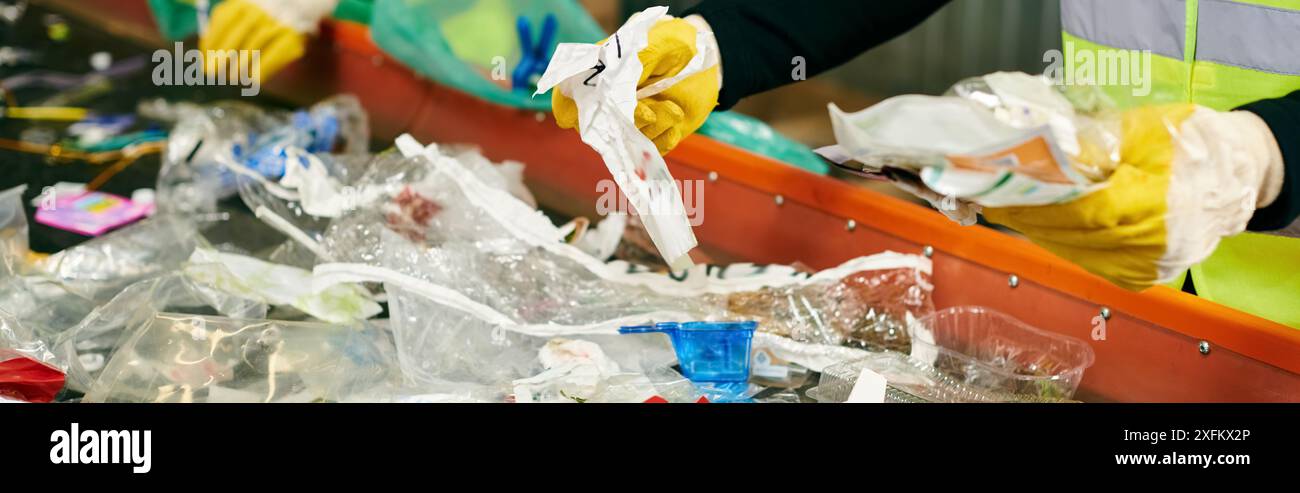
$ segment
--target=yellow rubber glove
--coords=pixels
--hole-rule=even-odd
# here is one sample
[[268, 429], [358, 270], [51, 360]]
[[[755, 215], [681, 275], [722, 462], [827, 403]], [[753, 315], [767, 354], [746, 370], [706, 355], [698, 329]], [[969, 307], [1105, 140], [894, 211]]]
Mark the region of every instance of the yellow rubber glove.
[[230, 50], [257, 51], [259, 65], [248, 76], [258, 77], [259, 82], [271, 78], [286, 66], [304, 55], [308, 33], [314, 32], [317, 23], [333, 10], [338, 0], [226, 0], [212, 9], [208, 30], [200, 40], [200, 49], [205, 53], [205, 71], [215, 74], [224, 65], [228, 80], [235, 73], [230, 70], [246, 68], [228, 56]]
[[[720, 67], [716, 66], [686, 78], [656, 95], [639, 100], [634, 113], [636, 127], [655, 144], [661, 154], [666, 154], [673, 149], [687, 136], [698, 130], [717, 105], [720, 89]], [[677, 75], [696, 54], [697, 27], [687, 20], [674, 18], [660, 21], [648, 32], [649, 45], [637, 55], [644, 69], [637, 85], [639, 89]], [[559, 126], [566, 129], [578, 129], [578, 110], [575, 102], [557, 89], [552, 91], [553, 113]]]
[[1188, 104], [1142, 107], [1123, 114], [1119, 156], [1120, 162], [1103, 189], [1067, 203], [1034, 207], [983, 208], [987, 220], [1015, 229], [1039, 245], [1129, 290], [1139, 290], [1177, 277], [1189, 267], [1209, 257], [1221, 238], [1243, 231], [1256, 207], [1269, 203], [1279, 194], [1283, 169], [1280, 152], [1266, 123], [1248, 112], [1218, 112]]

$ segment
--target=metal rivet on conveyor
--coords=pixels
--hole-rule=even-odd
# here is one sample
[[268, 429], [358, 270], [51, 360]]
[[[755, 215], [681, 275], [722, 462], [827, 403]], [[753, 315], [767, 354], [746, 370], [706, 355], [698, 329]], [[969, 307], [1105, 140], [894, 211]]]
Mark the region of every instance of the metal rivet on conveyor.
[[1200, 354], [1204, 355], [1208, 355], [1210, 351], [1211, 347], [1209, 342], [1203, 340], [1199, 342], [1198, 347]]
[[1016, 274], [1011, 274], [1008, 278], [1008, 283], [1009, 287], [1014, 288], [1018, 287], [1020, 280]]
[[855, 220], [853, 219], [849, 219], [846, 224], [846, 230], [850, 232], [854, 231], [855, 230], [857, 225]]
[[1102, 307], [1100, 310], [1100, 314], [1103, 319], [1108, 320], [1111, 318], [1111, 310], [1107, 307]]
[[542, 112], [537, 112], [534, 117], [537, 122], [544, 122], [546, 118], [546, 114]]
[[928, 258], [932, 257], [934, 253], [934, 249], [931, 245], [926, 245], [923, 249], [923, 255]]
[[775, 195], [774, 200], [776, 205], [780, 206], [784, 204], [785, 200], [783, 196], [784, 195], [777, 194], [779, 195]]
[[719, 176], [717, 172], [715, 171], [710, 171], [707, 176], [708, 181], [711, 182], [715, 182], [718, 180]]

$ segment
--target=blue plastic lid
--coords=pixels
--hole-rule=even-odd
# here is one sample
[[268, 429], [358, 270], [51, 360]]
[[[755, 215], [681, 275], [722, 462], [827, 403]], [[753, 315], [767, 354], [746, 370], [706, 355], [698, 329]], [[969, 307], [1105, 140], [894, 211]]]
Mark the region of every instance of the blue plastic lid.
[[699, 322], [667, 322], [650, 325], [620, 327], [620, 334], [632, 334], [661, 332], [670, 335], [683, 375], [694, 382], [745, 382], [749, 380], [751, 343], [758, 322], [753, 321]]
[[652, 325], [624, 326], [619, 329], [620, 334], [629, 334], [662, 332], [666, 333], [679, 330], [686, 331], [747, 331], [751, 333], [757, 328], [757, 321], [724, 321], [720, 322], [700, 321], [692, 322], [663, 322]]

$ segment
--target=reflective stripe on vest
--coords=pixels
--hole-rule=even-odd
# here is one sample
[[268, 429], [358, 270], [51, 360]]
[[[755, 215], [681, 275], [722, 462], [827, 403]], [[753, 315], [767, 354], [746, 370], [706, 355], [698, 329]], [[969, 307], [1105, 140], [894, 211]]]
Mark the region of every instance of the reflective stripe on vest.
[[1186, 56], [1188, 8], [1197, 11], [1195, 19], [1194, 59], [1273, 74], [1300, 76], [1300, 1], [1291, 9], [1269, 6], [1288, 2], [1270, 2], [1266, 5], [1229, 0], [1063, 0], [1061, 4], [1063, 29], [1076, 37], [1113, 48], [1150, 51], [1154, 54], [1179, 60], [1192, 61]]
[[[1152, 93], [1135, 97], [1131, 87], [1102, 87], [1121, 106], [1186, 100], [1218, 110], [1228, 110], [1256, 100], [1279, 97], [1300, 89], [1300, 0], [1061, 0], [1064, 41], [1086, 49], [1148, 50], [1152, 52]], [[1224, 239], [1213, 256], [1191, 269], [1193, 281], [1201, 297], [1300, 329], [1300, 239], [1247, 233]]]
[[1180, 60], [1184, 59], [1185, 15], [1185, 0], [1062, 0], [1061, 5], [1063, 29], [1074, 36], [1114, 48], [1134, 50], [1148, 50], [1155, 54]]
[[1300, 76], [1300, 11], [1221, 0], [1199, 0], [1199, 8], [1196, 59], [1247, 69], [1283, 75]]

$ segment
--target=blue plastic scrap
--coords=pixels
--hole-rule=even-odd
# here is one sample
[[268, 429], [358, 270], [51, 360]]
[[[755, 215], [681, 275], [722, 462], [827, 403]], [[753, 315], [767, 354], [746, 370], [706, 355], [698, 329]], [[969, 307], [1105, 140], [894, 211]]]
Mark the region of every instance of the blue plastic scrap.
[[550, 62], [554, 46], [558, 23], [556, 16], [548, 13], [543, 20], [539, 39], [534, 43], [531, 24], [527, 17], [523, 16], [518, 17], [517, 24], [518, 35], [520, 40], [522, 57], [512, 75], [512, 88], [517, 91], [533, 92], [536, 86], [536, 82], [545, 71]]

